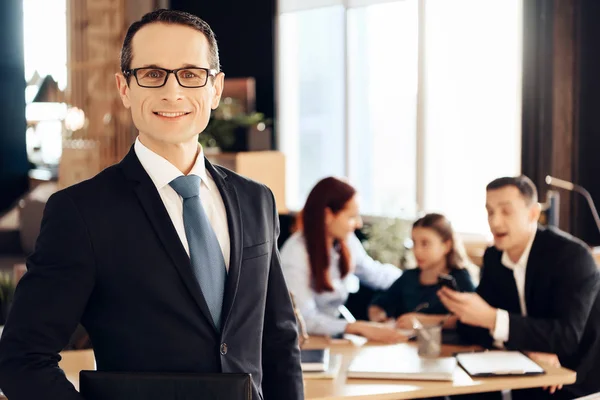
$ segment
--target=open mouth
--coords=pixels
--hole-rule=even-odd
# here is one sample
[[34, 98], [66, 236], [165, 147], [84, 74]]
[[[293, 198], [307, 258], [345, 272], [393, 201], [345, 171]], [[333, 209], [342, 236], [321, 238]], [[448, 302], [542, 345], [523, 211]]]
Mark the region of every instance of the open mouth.
[[178, 112], [170, 112], [154, 111], [153, 114], [164, 118], [174, 119], [182, 117], [187, 115], [191, 113], [192, 112], [184, 112], [186, 111]]

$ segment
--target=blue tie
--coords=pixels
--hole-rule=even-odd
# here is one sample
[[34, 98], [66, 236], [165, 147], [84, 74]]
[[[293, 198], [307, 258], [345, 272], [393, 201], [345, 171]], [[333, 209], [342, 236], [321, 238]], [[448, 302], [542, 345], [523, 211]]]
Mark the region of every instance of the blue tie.
[[221, 315], [224, 289], [226, 277], [226, 270], [224, 258], [217, 238], [200, 201], [200, 191], [201, 179], [198, 175], [179, 176], [170, 182], [170, 186], [183, 198], [183, 215], [184, 225], [190, 252], [190, 258], [192, 267], [213, 319], [216, 328], [220, 331]]

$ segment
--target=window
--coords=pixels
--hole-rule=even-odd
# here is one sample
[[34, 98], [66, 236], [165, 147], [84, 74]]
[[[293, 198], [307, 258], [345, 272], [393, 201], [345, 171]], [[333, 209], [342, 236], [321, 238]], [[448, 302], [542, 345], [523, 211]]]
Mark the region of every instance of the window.
[[362, 212], [372, 215], [394, 216], [415, 213], [416, 173], [416, 127], [418, 67], [418, 5], [416, 1], [401, 1], [348, 9], [348, 98], [349, 102], [348, 123], [349, 161], [347, 175], [360, 193]]
[[[51, 74], [61, 90], [65, 90], [67, 83], [67, 43], [66, 0], [23, 0], [24, 30], [24, 51], [25, 79], [29, 82], [36, 72], [41, 78]], [[27, 102], [32, 100], [28, 97]]]
[[344, 7], [334, 6], [282, 15], [280, 21], [280, 77], [285, 84], [282, 88], [284, 95], [280, 97], [280, 105], [282, 129], [290, 133], [281, 138], [281, 146], [288, 159], [288, 168], [286, 180], [294, 183], [287, 186], [290, 191], [285, 196], [290, 199], [287, 206], [292, 209], [299, 209], [303, 207], [304, 200], [318, 179], [330, 175], [344, 176], [345, 155], [343, 150], [345, 141], [344, 110], [345, 89], [344, 84]]
[[26, 132], [26, 145], [29, 161], [37, 165], [56, 169], [62, 153], [62, 138], [63, 126], [61, 121], [64, 117], [67, 108], [65, 104], [45, 102], [33, 102], [40, 90], [45, 77], [50, 75], [57, 84], [59, 90], [65, 90], [67, 83], [67, 22], [66, 18], [67, 6], [66, 0], [23, 0], [24, 44], [24, 61], [25, 79], [28, 84], [25, 89], [26, 109], [26, 116], [28, 123], [28, 128]]
[[439, 211], [448, 215], [458, 230], [479, 233], [488, 232], [484, 205], [485, 185], [495, 177], [520, 173], [520, 161], [522, 0], [309, 0], [279, 0], [278, 37], [278, 141], [287, 159], [287, 190], [288, 208], [296, 210], [302, 207], [309, 191], [317, 180], [329, 175], [345, 176], [359, 189], [363, 214], [414, 218], [417, 212]]

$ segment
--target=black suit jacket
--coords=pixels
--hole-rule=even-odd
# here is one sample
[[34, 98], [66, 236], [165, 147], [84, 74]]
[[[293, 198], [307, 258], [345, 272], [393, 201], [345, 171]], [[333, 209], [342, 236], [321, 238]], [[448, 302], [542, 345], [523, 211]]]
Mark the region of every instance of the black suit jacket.
[[[521, 315], [513, 272], [501, 264], [502, 252], [492, 247], [487, 250], [484, 257], [480, 284], [476, 292], [492, 306], [507, 310], [510, 318], [509, 339], [504, 345], [509, 349], [553, 353], [558, 355], [562, 365], [577, 371], [577, 384], [567, 388], [574, 396], [600, 391], [600, 305], [598, 294], [600, 286], [600, 277], [594, 260], [584, 243], [558, 230], [539, 228], [532, 246], [526, 269], [525, 298], [527, 317]], [[458, 323], [458, 331], [469, 341], [491, 347], [493, 340], [488, 330], [469, 326]]]
[[0, 343], [0, 387], [11, 400], [51, 399], [62, 400], [82, 400], [58, 367], [59, 353], [80, 321], [90, 334], [99, 371], [159, 371], [213, 373], [241, 372], [253, 374], [253, 399], [304, 399], [295, 316], [281, 269], [277, 243], [279, 228], [274, 199], [269, 189], [223, 168], [206, 163], [206, 167], [218, 186], [226, 208], [231, 244], [231, 261], [225, 289], [221, 331], [215, 329], [206, 303], [192, 271], [189, 258], [154, 185], [132, 149], [122, 162], [103, 171], [94, 178], [56, 193], [48, 201], [35, 251], [27, 261], [28, 271], [18, 285], [12, 309]]

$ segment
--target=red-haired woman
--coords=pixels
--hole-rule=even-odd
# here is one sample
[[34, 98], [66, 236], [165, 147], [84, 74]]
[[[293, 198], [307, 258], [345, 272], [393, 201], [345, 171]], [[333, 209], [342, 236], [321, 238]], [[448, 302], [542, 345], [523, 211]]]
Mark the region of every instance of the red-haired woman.
[[294, 294], [297, 306], [305, 321], [308, 334], [334, 336], [346, 333], [358, 334], [375, 341], [395, 342], [406, 339], [390, 325], [366, 321], [348, 322], [340, 317], [339, 309], [347, 300], [349, 293], [357, 289], [359, 281], [375, 289], [386, 289], [401, 275], [401, 271], [394, 266], [380, 263], [368, 256], [354, 232], [362, 226], [356, 190], [349, 184], [336, 178], [330, 177], [322, 180], [311, 190], [299, 220], [299, 230], [290, 237], [282, 247], [281, 252], [282, 267], [289, 290]]

